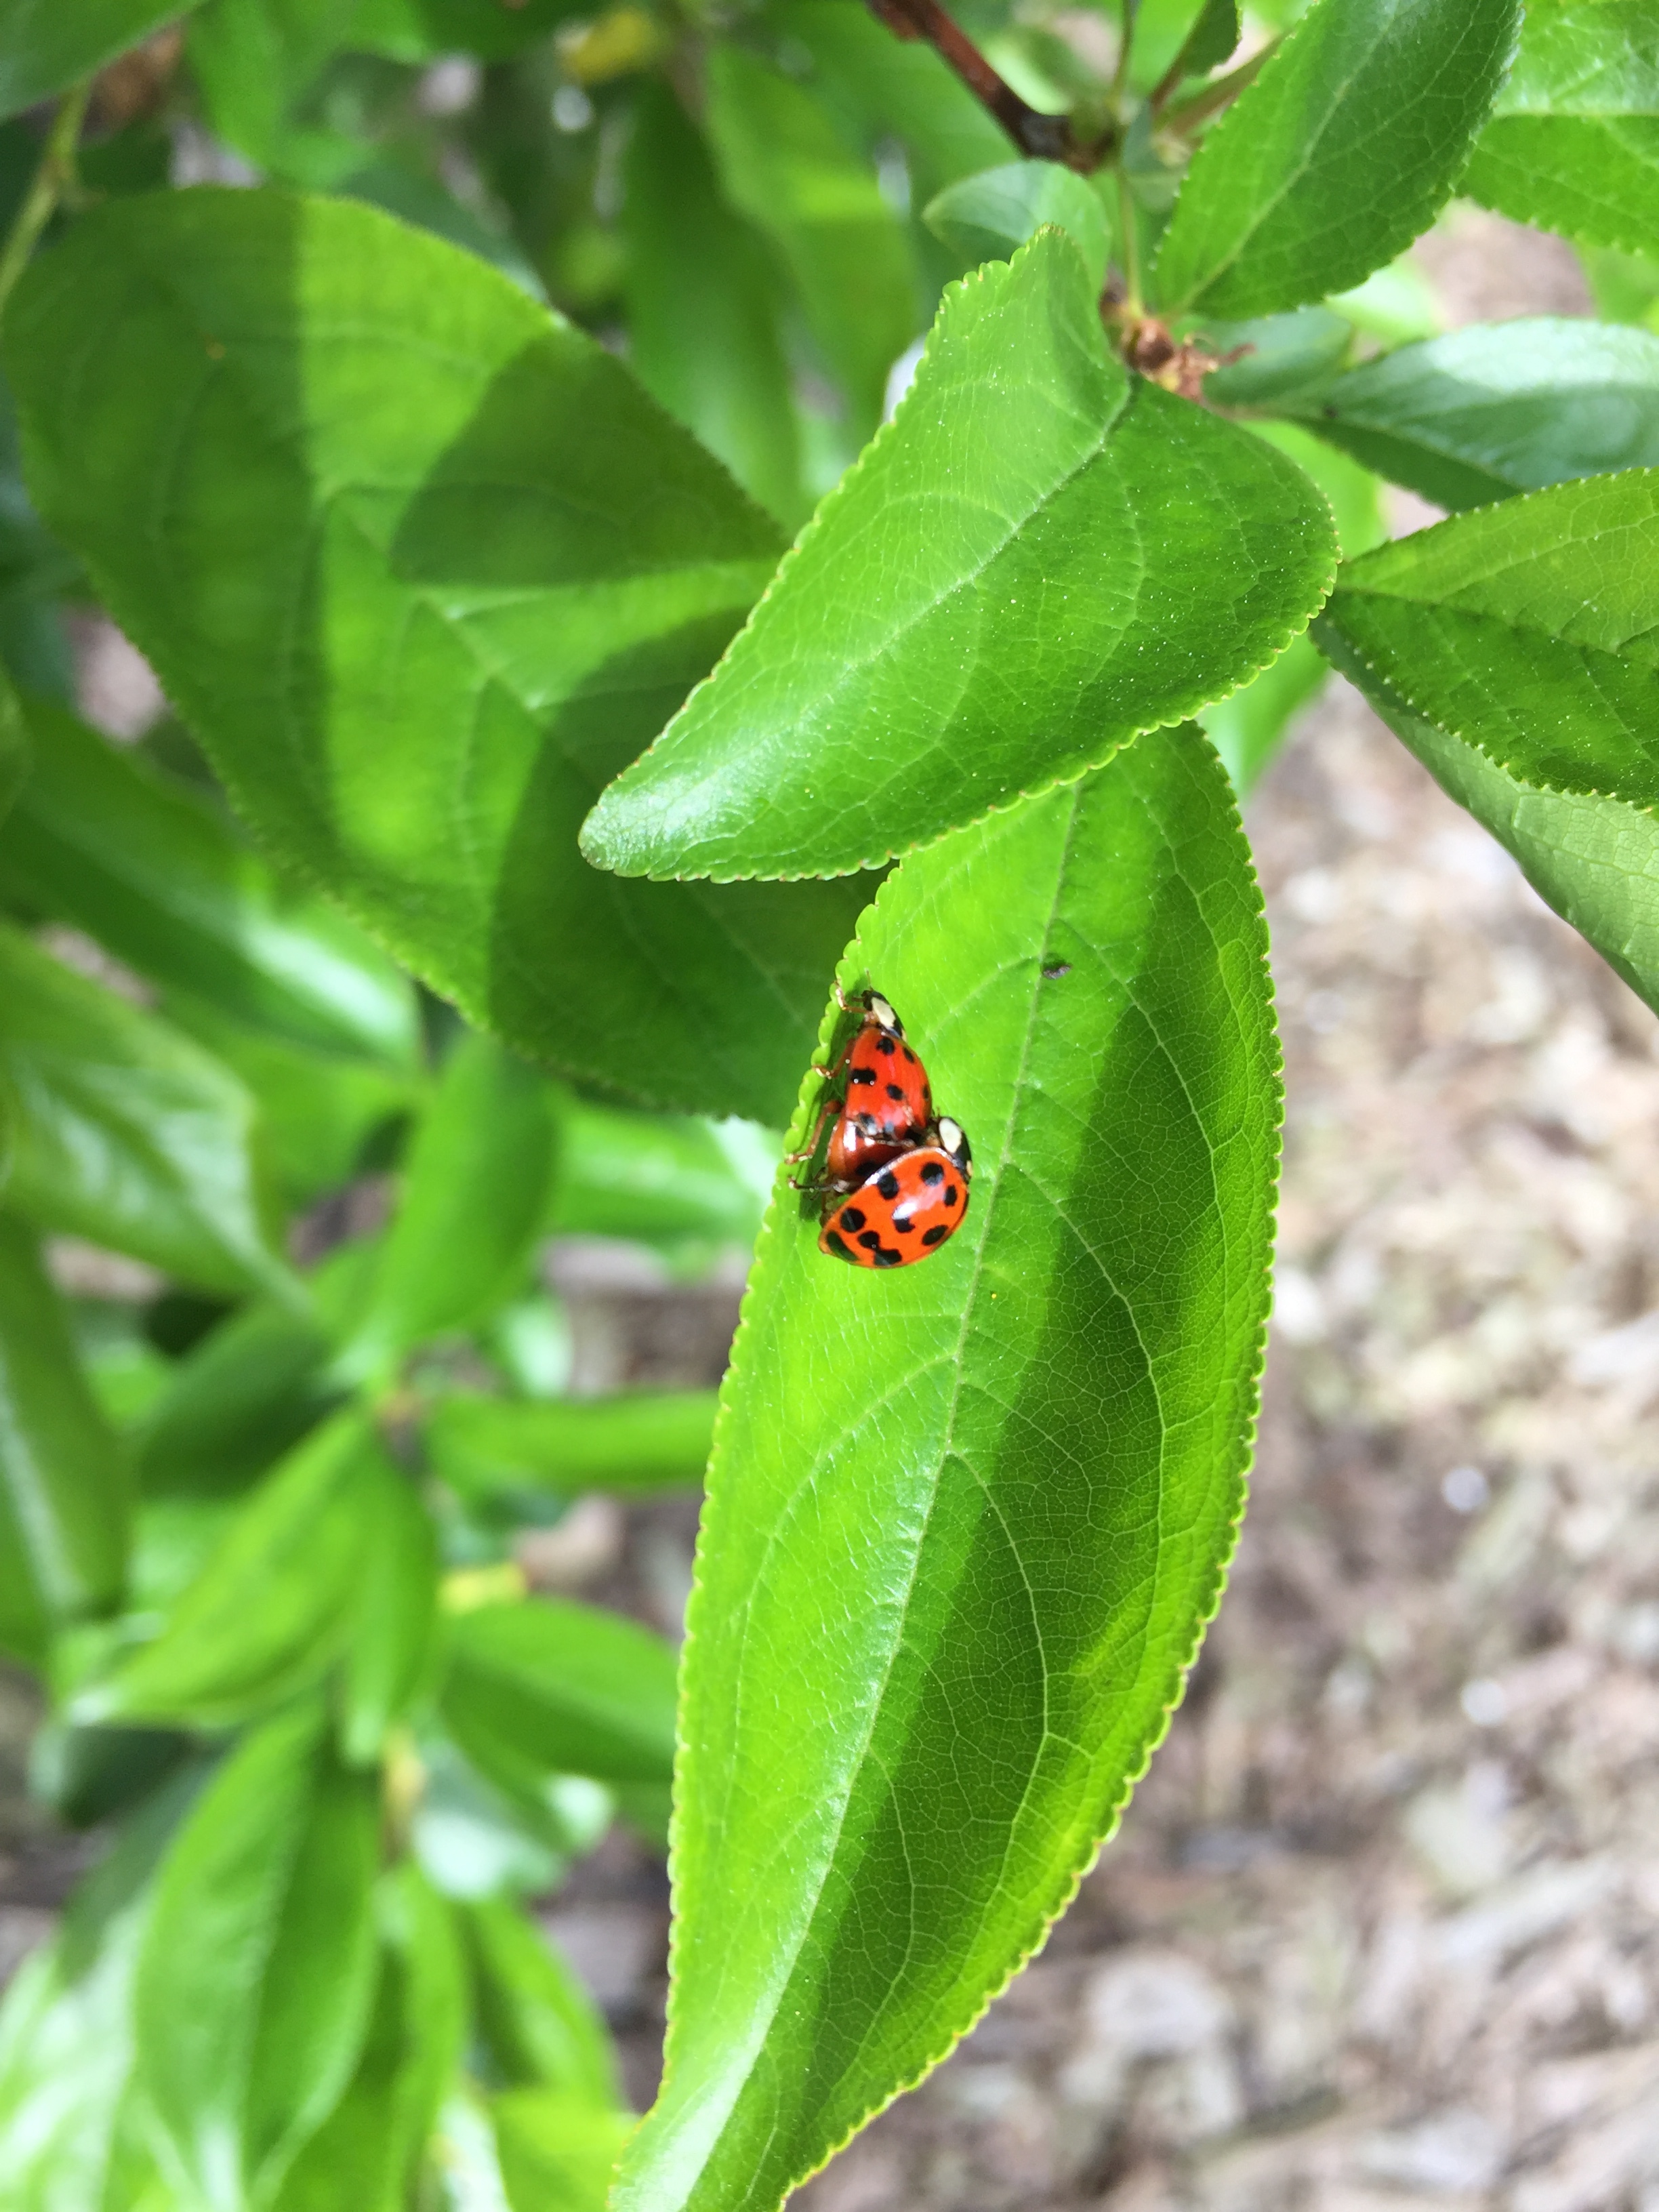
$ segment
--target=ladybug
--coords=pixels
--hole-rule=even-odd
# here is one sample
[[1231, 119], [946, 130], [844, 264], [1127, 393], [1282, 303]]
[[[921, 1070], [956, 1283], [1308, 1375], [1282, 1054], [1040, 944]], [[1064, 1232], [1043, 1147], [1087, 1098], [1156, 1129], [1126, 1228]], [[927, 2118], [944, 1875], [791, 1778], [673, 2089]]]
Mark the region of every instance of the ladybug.
[[837, 999], [847, 1011], [855, 1004], [863, 1009], [860, 1023], [830, 1068], [819, 1070], [830, 1089], [811, 1145], [802, 1158], [817, 1153], [826, 1122], [831, 1124], [823, 1179], [831, 1188], [851, 1191], [873, 1170], [921, 1141], [933, 1117], [931, 1086], [921, 1060], [906, 1040], [902, 1023], [890, 1003], [877, 992], [865, 992], [854, 1001], [845, 1000], [837, 987]]
[[956, 1231], [967, 1212], [972, 1157], [964, 1131], [950, 1117], [941, 1117], [924, 1132], [924, 1139], [873, 1171], [848, 1195], [833, 1198], [826, 1212], [818, 1243], [822, 1251], [862, 1267], [885, 1268], [913, 1263], [927, 1256]]

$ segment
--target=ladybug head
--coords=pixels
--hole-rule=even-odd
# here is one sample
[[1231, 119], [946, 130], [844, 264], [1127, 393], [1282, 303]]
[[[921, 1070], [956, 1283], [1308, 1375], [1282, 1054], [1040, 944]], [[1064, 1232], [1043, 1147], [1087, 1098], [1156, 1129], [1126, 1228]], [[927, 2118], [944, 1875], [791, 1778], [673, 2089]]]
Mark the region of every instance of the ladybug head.
[[939, 1146], [954, 1161], [965, 1178], [970, 1178], [972, 1170], [971, 1151], [966, 1134], [957, 1121], [948, 1116], [940, 1116], [936, 1125]]
[[866, 1004], [869, 1012], [884, 1030], [898, 1037], [902, 1037], [904, 1034], [902, 1024], [891, 1006], [883, 996], [872, 991], [866, 995]]

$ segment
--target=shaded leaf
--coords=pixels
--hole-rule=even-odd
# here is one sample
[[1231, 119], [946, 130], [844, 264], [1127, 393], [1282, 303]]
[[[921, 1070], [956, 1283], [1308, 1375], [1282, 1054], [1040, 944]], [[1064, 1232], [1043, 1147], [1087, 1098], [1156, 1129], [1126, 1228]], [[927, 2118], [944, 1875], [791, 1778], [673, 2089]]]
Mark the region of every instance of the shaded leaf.
[[[1299, 637], [1251, 684], [1203, 712], [1198, 718], [1220, 757], [1240, 799], [1249, 792], [1288, 733], [1296, 715], [1316, 697], [1326, 681], [1328, 665], [1310, 636]], [[1382, 542], [1388, 536], [1381, 506], [1381, 484], [1374, 474], [1293, 423], [1256, 421], [1251, 428], [1305, 470], [1330, 503], [1344, 558], [1352, 559]]]
[[1313, 386], [1323, 386], [1342, 366], [1354, 337], [1353, 325], [1326, 306], [1308, 306], [1286, 313], [1236, 322], [1213, 317], [1200, 318], [1196, 333], [1219, 359], [1237, 352], [1242, 357], [1211, 373], [1205, 380], [1205, 398], [1213, 404], [1235, 407], [1264, 406]]
[[630, 364], [649, 392], [726, 465], [752, 497], [793, 529], [811, 507], [802, 483], [799, 432], [779, 325], [779, 285], [759, 238], [722, 200], [703, 141], [666, 82], [651, 82], [641, 90], [629, 143], [624, 213], [629, 244], [627, 282]]
[[439, 2106], [461, 2059], [466, 2029], [464, 1966], [450, 1911], [412, 1864], [405, 1863], [382, 1877], [376, 1899], [380, 1948], [375, 1998], [356, 2071], [335, 2111], [301, 2152], [274, 2203], [278, 2212], [405, 2212]]
[[[24, 1961], [8, 1984], [0, 2014], [0, 2184], [9, 2212], [137, 2212], [142, 2169], [154, 2167], [133, 2142], [129, 2085], [133, 2057], [131, 2002], [134, 1968], [151, 1904], [155, 1867], [197, 1783], [193, 1776], [181, 1778], [140, 1814], [76, 1893], [57, 1933]], [[135, 2185], [130, 2196], [112, 2184], [118, 2177]]]
[[368, 1765], [380, 1760], [392, 1727], [403, 1721], [432, 1674], [436, 1656], [438, 1560], [435, 1529], [412, 1481], [401, 1478], [388, 1461], [380, 1462], [377, 1483], [380, 1497], [373, 1539], [366, 1547], [346, 1651], [342, 1697], [341, 1745], [348, 1763]]
[[1328, 609], [1331, 623], [1361, 663], [1424, 720], [1477, 747], [1501, 767], [1534, 786], [1613, 797], [1645, 808], [1659, 803], [1659, 638], [1653, 623], [1653, 580], [1659, 558], [1659, 471], [1646, 470], [1572, 482], [1454, 518], [1344, 565]]
[[340, 1654], [360, 1589], [363, 1562], [386, 1516], [386, 1486], [400, 1483], [361, 1416], [349, 1411], [295, 1449], [238, 1508], [220, 1542], [179, 1599], [154, 1640], [131, 1651], [106, 1676], [82, 1688], [70, 1705], [73, 1717], [85, 1723], [128, 1718], [211, 1727], [234, 1724], [312, 1684]]
[[1204, 75], [1218, 68], [1232, 56], [1243, 35], [1238, 0], [1205, 0], [1174, 65], [1179, 76]]
[[772, 240], [798, 294], [810, 331], [846, 396], [849, 440], [856, 450], [880, 421], [886, 378], [894, 362], [915, 335], [917, 316], [910, 264], [901, 230], [872, 170], [845, 145], [812, 93], [731, 41], [720, 41], [708, 55], [707, 125], [728, 201]]
[[28, 734], [20, 700], [3, 668], [0, 666], [0, 820], [10, 812], [30, 771], [31, 757]]
[[1573, 319], [1540, 319], [1467, 328], [1394, 352], [1340, 376], [1295, 412], [1320, 434], [1376, 472], [1452, 510], [1480, 506], [1566, 479], [1659, 464], [1659, 337], [1643, 331]]
[[271, 1723], [243, 1741], [199, 1797], [162, 1869], [138, 1965], [134, 2007], [139, 2075], [155, 2112], [170, 2166], [212, 2212], [234, 2212], [267, 2200], [301, 2148], [327, 2118], [350, 2082], [368, 2025], [377, 1967], [374, 1902], [379, 1820], [378, 1784], [333, 1763], [321, 1715], [307, 1709]]
[[9, 0], [0, 49], [0, 118], [16, 114], [82, 79], [172, 19], [188, 11], [194, 0]]
[[478, 261], [355, 204], [204, 190], [95, 209], [32, 269], [9, 306], [5, 335], [39, 500], [80, 550], [270, 851], [326, 885], [423, 978], [530, 1055], [659, 1102], [781, 1121], [827, 970], [857, 903], [853, 886], [741, 893], [647, 891], [607, 882], [581, 864], [574, 836], [597, 791], [665, 721], [735, 628], [778, 556], [776, 530], [598, 344], [548, 314]]
[[120, 1597], [125, 1565], [130, 1501], [128, 1469], [117, 1440], [100, 1413], [81, 1369], [64, 1305], [41, 1265], [33, 1237], [18, 1221], [0, 1213], [0, 1645], [36, 1664], [43, 1661], [53, 1630], [84, 1617], [112, 1610]]
[[[665, 2090], [625, 2155], [617, 2212], [775, 2205], [873, 2111], [941, 2057], [1044, 1936], [1159, 1740], [1219, 1588], [1243, 1498], [1265, 1316], [1279, 1097], [1261, 908], [1224, 775], [1191, 726], [1144, 739], [1099, 774], [1000, 815], [908, 860], [884, 887], [841, 971], [890, 994], [975, 1152], [973, 1206], [955, 1237], [921, 1266], [878, 1273], [838, 1265], [818, 1251], [816, 1221], [781, 1187], [753, 1272], [715, 1445], [685, 1649], [673, 1860], [677, 1920]], [[809, 1127], [819, 1086], [807, 1083], [794, 1133]]]
[[1419, 717], [1352, 651], [1334, 625], [1321, 624], [1318, 642], [1338, 667], [1360, 686], [1376, 711], [1453, 799], [1469, 811], [1512, 854], [1539, 895], [1583, 935], [1646, 1003], [1659, 1012], [1659, 818], [1611, 798], [1538, 790], [1501, 768], [1478, 750]]
[[823, 506], [726, 659], [647, 755], [607, 791], [583, 830], [584, 849], [623, 872], [787, 875], [865, 867], [1104, 760], [1136, 732], [1176, 720], [1243, 682], [1284, 647], [1328, 589], [1334, 551], [1328, 512], [1303, 475], [1243, 432], [1128, 374], [1106, 351], [1095, 299], [1076, 249], [1060, 232], [1044, 230], [1007, 265], [991, 263], [949, 292], [916, 376], [892, 424]]
[[957, 252], [963, 265], [970, 266], [991, 258], [1006, 259], [1047, 223], [1065, 231], [1082, 255], [1091, 286], [1098, 292], [1104, 281], [1110, 239], [1104, 209], [1097, 194], [1080, 176], [1057, 163], [1031, 161], [1003, 165], [953, 184], [934, 198], [924, 210], [924, 220], [937, 236]]
[[225, 1013], [299, 1042], [337, 1052], [364, 1054], [407, 1070], [416, 1063], [419, 1024], [411, 987], [392, 962], [357, 928], [318, 896], [284, 885], [205, 797], [146, 762], [132, 747], [117, 748], [64, 709], [36, 699], [26, 707], [34, 763], [21, 803], [0, 833], [0, 892], [31, 910], [76, 924], [131, 966], [161, 983], [202, 996]]
[[714, 1391], [640, 1391], [605, 1398], [519, 1401], [459, 1393], [441, 1401], [428, 1426], [427, 1441], [437, 1473], [465, 1494], [541, 1486], [567, 1494], [590, 1488], [635, 1492], [698, 1486], [708, 1458], [717, 1400]]
[[463, 1328], [481, 1319], [519, 1288], [544, 1216], [553, 1164], [554, 1117], [546, 1087], [531, 1069], [486, 1036], [464, 1035], [451, 1053], [408, 1150], [400, 1200], [356, 1327], [335, 1363], [337, 1374], [356, 1378], [381, 1370], [426, 1337]]
[[1645, 252], [1659, 233], [1659, 22], [1647, 0], [1553, 0], [1528, 8], [1516, 63], [1461, 184], [1469, 196], [1516, 219], [1601, 245]]
[[80, 1235], [101, 1246], [129, 1254], [203, 1288], [237, 1292], [257, 1287], [293, 1297], [294, 1279], [267, 1240], [252, 1146], [254, 1111], [247, 1092], [228, 1071], [173, 1027], [70, 969], [15, 930], [0, 926], [0, 1068], [14, 1090], [19, 1120], [9, 1200], [43, 1228]]
[[1520, 24], [1519, 0], [1468, 0], [1450, 9], [1437, 0], [1316, 0], [1253, 81], [1208, 132], [1193, 159], [1159, 250], [1153, 276], [1157, 298], [1169, 309], [1189, 305], [1231, 318], [1273, 313], [1345, 289], [1393, 258], [1430, 221], [1451, 192], [1503, 79]]
[[382, 54], [390, 58], [414, 64], [457, 52], [469, 52], [486, 60], [507, 60], [544, 37], [550, 27], [578, 12], [573, 0], [525, 0], [509, 9], [495, 0], [356, 0], [348, 42], [354, 49]]
[[477, 2029], [499, 2084], [507, 2087], [538, 2086], [568, 2094], [588, 2103], [620, 2109], [623, 2104], [616, 2056], [602, 2016], [562, 1956], [518, 1905], [505, 1899], [490, 1899], [469, 1905], [459, 1912], [474, 1978]]
[[137, 1469], [146, 1495], [225, 1496], [240, 1490], [270, 1467], [337, 1403], [340, 1392], [320, 1375], [328, 1348], [327, 1334], [313, 1316], [283, 1306], [255, 1303], [229, 1316], [196, 1346], [173, 1369], [167, 1388], [145, 1414], [135, 1437]]
[[378, 1061], [312, 1049], [230, 1018], [200, 1000], [173, 990], [162, 1002], [167, 1018], [212, 1053], [245, 1083], [258, 1107], [263, 1157], [283, 1202], [297, 1209], [343, 1186], [362, 1170], [365, 1152], [389, 1123], [399, 1119], [420, 1103], [420, 1080]]
[[484, 1775], [521, 1802], [536, 1806], [544, 1801], [547, 1781], [562, 1772], [605, 1781], [666, 1781], [672, 1768], [676, 1656], [662, 1639], [616, 1614], [574, 1603], [549, 1600], [482, 1607], [455, 1619], [451, 1626], [451, 1662], [441, 1698], [444, 1722], [461, 1747]]

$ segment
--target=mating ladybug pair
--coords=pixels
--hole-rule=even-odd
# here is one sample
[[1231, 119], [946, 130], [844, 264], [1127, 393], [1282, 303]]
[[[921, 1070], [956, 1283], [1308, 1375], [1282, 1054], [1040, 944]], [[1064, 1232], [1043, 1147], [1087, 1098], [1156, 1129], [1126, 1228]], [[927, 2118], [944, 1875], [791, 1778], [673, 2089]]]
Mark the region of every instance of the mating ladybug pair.
[[814, 1069], [827, 1084], [825, 1100], [811, 1145], [796, 1161], [814, 1159], [823, 1146], [822, 1176], [809, 1187], [824, 1196], [820, 1249], [858, 1266], [880, 1269], [908, 1264], [928, 1256], [956, 1231], [967, 1212], [972, 1157], [965, 1133], [953, 1119], [935, 1114], [927, 1076], [890, 1004], [872, 990], [848, 1002], [836, 985], [836, 998], [844, 1011], [860, 1010], [862, 1019], [831, 1067]]

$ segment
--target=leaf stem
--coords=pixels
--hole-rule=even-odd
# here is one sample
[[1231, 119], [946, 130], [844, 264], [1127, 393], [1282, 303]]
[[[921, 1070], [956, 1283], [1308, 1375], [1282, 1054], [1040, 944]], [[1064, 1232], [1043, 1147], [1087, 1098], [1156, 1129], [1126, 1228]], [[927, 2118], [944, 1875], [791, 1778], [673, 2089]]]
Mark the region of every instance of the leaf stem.
[[1125, 294], [1122, 306], [1127, 316], [1138, 320], [1143, 313], [1137, 213], [1127, 173], [1120, 160], [1115, 170]]
[[0, 313], [64, 191], [76, 179], [76, 149], [92, 90], [92, 81], [89, 77], [64, 94], [57, 110], [37, 170], [0, 253]]
[[1280, 41], [1273, 40], [1224, 76], [1213, 80], [1188, 100], [1168, 110], [1162, 117], [1161, 129], [1183, 137], [1231, 104], [1251, 82], [1273, 53]]
[[1055, 161], [1085, 173], [1099, 167], [1110, 149], [1109, 138], [1085, 146], [1077, 140], [1069, 118], [1035, 109], [1007, 83], [937, 0], [868, 0], [873, 12], [902, 40], [922, 39], [933, 45], [959, 79], [1003, 128], [1018, 149], [1028, 157]]

